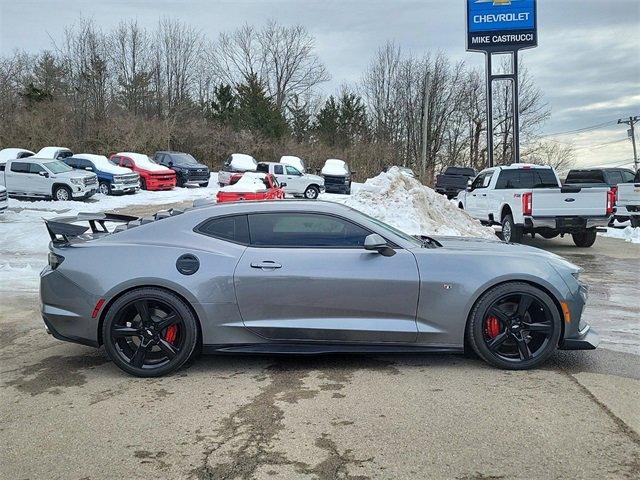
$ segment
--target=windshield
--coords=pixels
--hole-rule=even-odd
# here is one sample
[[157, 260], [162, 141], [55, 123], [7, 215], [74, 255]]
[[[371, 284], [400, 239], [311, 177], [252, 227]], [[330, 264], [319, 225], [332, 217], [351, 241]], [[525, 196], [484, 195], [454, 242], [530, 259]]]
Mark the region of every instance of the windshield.
[[414, 245], [419, 247], [423, 246], [423, 242], [417, 238], [406, 233], [388, 224], [368, 215], [363, 213], [364, 212], [357, 212], [364, 216], [373, 223], [385, 230], [407, 241]]
[[172, 154], [171, 159], [174, 163], [192, 165], [198, 165], [199, 163], [194, 157], [189, 154]]
[[50, 172], [55, 174], [67, 172], [74, 170], [66, 164], [60, 161], [53, 161], [51, 162], [44, 163], [44, 165]]

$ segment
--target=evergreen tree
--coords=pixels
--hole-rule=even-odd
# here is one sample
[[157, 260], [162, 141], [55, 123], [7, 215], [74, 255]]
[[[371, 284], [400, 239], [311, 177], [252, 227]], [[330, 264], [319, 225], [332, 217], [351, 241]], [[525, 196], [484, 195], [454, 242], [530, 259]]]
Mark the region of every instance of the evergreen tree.
[[344, 92], [338, 101], [331, 95], [327, 100], [317, 116], [314, 130], [319, 140], [331, 146], [347, 147], [366, 136], [367, 130], [366, 108], [361, 98], [355, 94]]
[[237, 87], [237, 109], [233, 115], [234, 121], [234, 126], [239, 129], [246, 129], [260, 132], [270, 138], [279, 138], [287, 132], [288, 126], [282, 114], [273, 101], [267, 94], [265, 88], [256, 75], [254, 74], [248, 77], [246, 83], [242, 84]]
[[290, 118], [290, 126], [292, 135], [299, 143], [307, 140], [311, 124], [311, 113], [310, 115], [308, 104], [300, 102], [299, 95], [294, 95], [288, 107]]
[[314, 130], [317, 137], [321, 142], [331, 146], [338, 144], [339, 138], [340, 112], [340, 108], [334, 97], [330, 96], [325, 103], [317, 115]]
[[230, 123], [233, 119], [236, 108], [237, 99], [232, 87], [226, 84], [221, 84], [214, 88], [214, 98], [211, 102], [210, 113], [210, 118], [225, 124]]

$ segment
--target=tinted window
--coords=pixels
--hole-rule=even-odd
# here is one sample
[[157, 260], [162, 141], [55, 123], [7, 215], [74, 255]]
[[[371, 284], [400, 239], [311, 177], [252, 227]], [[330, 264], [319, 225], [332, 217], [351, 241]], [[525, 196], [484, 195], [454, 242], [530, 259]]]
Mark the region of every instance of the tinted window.
[[72, 156], [73, 154], [73, 152], [69, 151], [60, 151], [56, 156], [57, 159], [61, 160]]
[[30, 164], [30, 173], [35, 174], [37, 174], [41, 172], [45, 172], [45, 169], [40, 165], [35, 163], [31, 163], [33, 164]]
[[30, 169], [30, 167], [29, 163], [19, 162], [12, 162], [11, 165], [11, 170], [12, 172], [21, 173], [29, 173]]
[[475, 176], [475, 172], [474, 170], [470, 168], [456, 167], [447, 167], [444, 173], [447, 175]]
[[630, 171], [625, 170], [621, 171], [621, 172], [624, 184], [625, 183], [629, 183], [634, 182], [634, 173]]
[[558, 182], [556, 177], [554, 173], [551, 169], [533, 169], [533, 184], [531, 188], [558, 188]]
[[268, 173], [269, 172], [269, 168], [268, 164], [261, 163], [257, 165], [256, 170], [256, 171], [264, 173]]
[[519, 170], [513, 169], [509, 170], [504, 170], [500, 171], [496, 184], [496, 189], [516, 189], [521, 188], [521, 179], [519, 174]]
[[493, 173], [494, 172], [485, 172], [487, 173], [482, 173], [476, 177], [472, 184], [472, 190], [478, 189], [487, 188], [490, 183]]
[[282, 165], [274, 165], [274, 173], [277, 174], [281, 175], [284, 174], [284, 170]]
[[327, 215], [319, 214], [291, 213], [276, 213], [272, 214], [259, 214], [249, 215], [249, 222], [251, 241], [252, 245], [261, 246], [306, 247], [341, 247], [345, 248], [363, 246], [365, 238], [371, 232], [361, 227], [343, 219]]
[[605, 183], [603, 172], [600, 170], [571, 170], [568, 175], [565, 181], [565, 184], [592, 183]]
[[246, 216], [241, 215], [239, 216], [230, 216], [210, 219], [198, 227], [196, 231], [203, 234], [217, 238], [243, 244], [249, 244], [249, 236]]
[[610, 171], [608, 175], [608, 179], [610, 184], [612, 185], [616, 185], [623, 182], [622, 173], [619, 171]]

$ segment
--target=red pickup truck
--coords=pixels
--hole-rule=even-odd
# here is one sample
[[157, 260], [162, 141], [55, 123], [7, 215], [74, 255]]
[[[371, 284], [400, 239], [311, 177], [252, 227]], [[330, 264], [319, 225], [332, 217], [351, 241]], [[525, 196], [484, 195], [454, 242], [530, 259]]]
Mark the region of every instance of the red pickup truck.
[[240, 176], [232, 177], [232, 184], [221, 188], [217, 194], [217, 199], [218, 203], [238, 201], [283, 199], [285, 196], [284, 188], [285, 184], [279, 184], [276, 178], [271, 174], [248, 172]]
[[138, 153], [128, 152], [121, 152], [110, 156], [110, 161], [115, 165], [128, 168], [139, 174], [140, 178], [141, 188], [145, 190], [172, 190], [176, 185], [176, 175], [174, 171], [154, 162], [146, 155]]

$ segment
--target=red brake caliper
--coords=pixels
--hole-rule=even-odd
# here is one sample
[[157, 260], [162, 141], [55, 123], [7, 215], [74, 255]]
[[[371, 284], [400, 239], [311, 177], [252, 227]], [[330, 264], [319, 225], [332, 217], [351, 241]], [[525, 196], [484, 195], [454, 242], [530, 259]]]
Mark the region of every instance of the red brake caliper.
[[486, 319], [485, 324], [486, 335], [487, 334], [489, 338], [495, 338], [500, 332], [500, 322], [495, 316], [491, 316]]
[[168, 327], [167, 327], [165, 335], [165, 340], [172, 344], [175, 342], [178, 331], [178, 326], [175, 324], [173, 324]]

